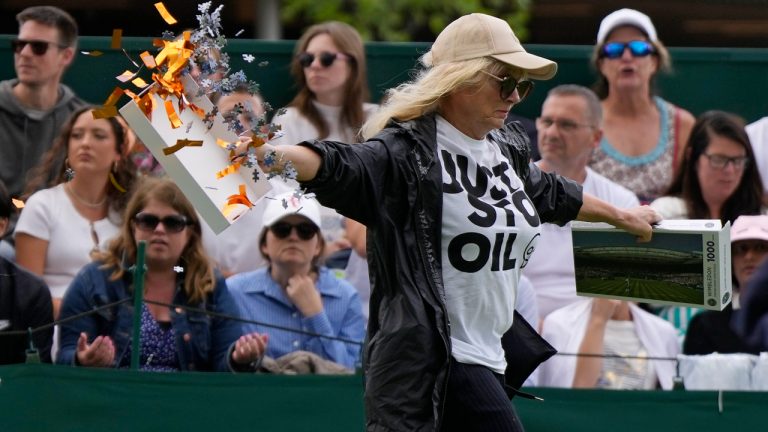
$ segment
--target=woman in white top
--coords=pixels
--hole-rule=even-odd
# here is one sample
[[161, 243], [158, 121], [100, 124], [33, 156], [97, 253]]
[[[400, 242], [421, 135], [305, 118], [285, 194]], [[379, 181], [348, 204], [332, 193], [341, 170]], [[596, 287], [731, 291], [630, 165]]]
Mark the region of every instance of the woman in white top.
[[[539, 367], [539, 385], [546, 387], [632, 389], [653, 389], [658, 386], [664, 389], [672, 389], [676, 362], [660, 358], [674, 359], [680, 351], [674, 328], [667, 322], [643, 310], [634, 303], [610, 299], [592, 298], [570, 304], [549, 314], [542, 324], [542, 336], [560, 352]], [[654, 359], [648, 360], [637, 357], [650, 357]], [[576, 353], [587, 355], [575, 357]]]
[[19, 219], [15, 233], [17, 262], [42, 277], [51, 290], [54, 307], [54, 317], [58, 316], [60, 302], [69, 284], [80, 269], [91, 261], [91, 253], [102, 249], [110, 238], [117, 234], [120, 223], [120, 215], [128, 199], [128, 193], [135, 179], [134, 168], [124, 156], [126, 145], [125, 127], [117, 118], [94, 119], [92, 109], [87, 107], [74, 112], [65, 124], [53, 146], [43, 157], [27, 187], [27, 194], [34, 192], [28, 199]]
[[332, 21], [311, 26], [297, 42], [291, 67], [291, 72], [297, 82], [298, 92], [284, 112], [273, 119], [273, 123], [282, 125], [284, 134], [277, 143], [292, 144], [311, 139], [319, 139], [346, 142], [357, 142], [359, 129], [368, 116], [376, 109], [376, 105], [366, 103], [369, 98], [364, 47], [359, 33], [348, 24]]

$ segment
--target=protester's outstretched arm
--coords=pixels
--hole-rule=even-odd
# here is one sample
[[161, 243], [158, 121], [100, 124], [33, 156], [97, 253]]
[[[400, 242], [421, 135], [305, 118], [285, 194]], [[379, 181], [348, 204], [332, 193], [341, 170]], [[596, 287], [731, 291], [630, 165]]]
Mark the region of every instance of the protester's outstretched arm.
[[648, 206], [643, 206], [627, 209], [618, 208], [585, 192], [583, 195], [583, 204], [578, 214], [577, 219], [582, 221], [593, 222], [605, 222], [638, 236], [640, 240], [647, 241], [651, 240], [652, 228], [651, 224], [658, 222], [662, 219], [655, 210]]
[[[295, 145], [275, 146], [267, 143], [256, 148], [256, 155], [259, 161], [261, 168], [266, 172], [275, 171], [279, 172], [283, 170], [287, 161], [291, 161], [292, 164], [297, 173], [297, 181], [306, 181], [311, 180], [316, 176], [321, 164], [321, 158], [319, 154], [307, 147]], [[275, 155], [274, 164], [264, 162], [265, 157], [273, 153]]]

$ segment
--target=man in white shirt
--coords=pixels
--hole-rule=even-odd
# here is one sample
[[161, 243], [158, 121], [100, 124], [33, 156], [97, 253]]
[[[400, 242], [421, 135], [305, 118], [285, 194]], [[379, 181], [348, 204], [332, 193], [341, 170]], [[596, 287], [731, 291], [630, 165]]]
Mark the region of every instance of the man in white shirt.
[[[594, 148], [598, 146], [603, 134], [601, 126], [602, 112], [600, 102], [592, 91], [584, 87], [575, 85], [562, 85], [551, 89], [542, 106], [541, 116], [536, 119], [539, 149], [542, 159], [536, 163], [543, 171], [556, 172], [583, 185], [585, 193], [589, 193], [618, 207], [628, 208], [640, 205], [638, 199], [631, 191], [593, 171], [587, 166]], [[523, 270], [523, 274], [530, 279], [536, 292], [539, 312], [542, 319], [552, 311], [578, 300], [576, 296], [570, 225], [562, 227], [546, 223], [542, 225], [541, 237], [537, 244], [537, 250]]]

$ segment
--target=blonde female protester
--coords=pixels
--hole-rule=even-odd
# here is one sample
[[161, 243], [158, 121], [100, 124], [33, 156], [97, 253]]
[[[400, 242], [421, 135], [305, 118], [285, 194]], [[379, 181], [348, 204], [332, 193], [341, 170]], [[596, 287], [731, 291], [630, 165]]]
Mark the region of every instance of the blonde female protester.
[[216, 273], [202, 246], [202, 230], [200, 220], [191, 204], [171, 180], [146, 179], [127, 205], [119, 235], [109, 245], [108, 249], [96, 256], [97, 261], [87, 265], [76, 277], [63, 300], [61, 318], [65, 319], [113, 302], [129, 300], [110, 309], [69, 321], [61, 326], [61, 348], [56, 363], [93, 367], [129, 367], [131, 357], [131, 334], [134, 314], [132, 295], [134, 287], [131, 268], [135, 264], [138, 241], [146, 241], [146, 268], [144, 301], [141, 311], [141, 369], [152, 371], [203, 371], [252, 370], [261, 358], [267, 343], [266, 338], [254, 333], [242, 336], [242, 326], [236, 321], [209, 315], [205, 311], [237, 315], [237, 309], [221, 276]]
[[[59, 306], [66, 289], [78, 271], [91, 260], [91, 254], [104, 248], [109, 240], [117, 234], [121, 216], [135, 178], [134, 167], [126, 157], [126, 130], [116, 118], [94, 119], [91, 108], [83, 108], [76, 111], [64, 125], [52, 148], [44, 155], [40, 165], [33, 172], [33, 177], [27, 188], [27, 192], [33, 192], [21, 213], [15, 232], [17, 260], [18, 264], [41, 276], [50, 288], [54, 304], [54, 315], [58, 316]], [[38, 191], [42, 187], [49, 187]]]
[[[550, 79], [556, 72], [555, 62], [526, 53], [507, 23], [489, 15], [473, 14], [461, 17], [446, 27], [421, 61], [425, 67], [414, 80], [390, 91], [384, 105], [363, 127], [364, 143], [350, 145], [327, 141], [313, 141], [276, 149], [296, 167], [302, 186], [315, 193], [321, 203], [365, 224], [369, 230], [367, 249], [372, 285], [368, 335], [364, 358], [367, 429], [371, 431], [456, 430], [522, 431], [522, 427], [504, 389], [505, 357], [500, 338], [512, 325], [519, 272], [535, 246], [541, 222], [565, 223], [573, 219], [608, 221], [648, 240], [656, 213], [646, 207], [623, 211], [583, 193], [579, 184], [529, 165], [529, 149], [520, 126], [503, 124], [510, 109], [526, 97], [532, 86], [530, 79]], [[257, 149], [259, 157], [276, 148], [267, 144]], [[526, 374], [516, 370], [515, 383], [522, 383]]]
[[647, 15], [633, 9], [621, 9], [606, 16], [601, 22], [593, 55], [593, 64], [600, 75], [595, 89], [602, 102], [604, 117], [603, 123], [604, 137], [594, 153], [589, 167], [634, 192], [642, 203], [648, 203], [665, 192], [679, 166], [684, 148], [695, 118], [688, 112], [654, 95], [654, 79], [659, 72], [669, 68], [671, 63], [669, 53], [658, 38], [655, 27]]

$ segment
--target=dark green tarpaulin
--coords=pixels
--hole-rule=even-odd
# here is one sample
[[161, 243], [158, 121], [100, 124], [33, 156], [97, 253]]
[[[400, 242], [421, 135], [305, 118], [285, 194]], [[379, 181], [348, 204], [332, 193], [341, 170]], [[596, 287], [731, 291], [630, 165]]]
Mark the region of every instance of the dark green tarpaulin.
[[[193, 432], [296, 431], [363, 431], [362, 380], [360, 376], [341, 377], [242, 375], [211, 373], [175, 373], [168, 374], [79, 368], [45, 365], [0, 366], [0, 431], [182, 431]], [[608, 391], [590, 390], [530, 389], [546, 401], [514, 400], [528, 432], [573, 431], [671, 432], [700, 431], [755, 432], [765, 429], [765, 412], [768, 407], [768, 392], [724, 392], [720, 405], [717, 392]]]

